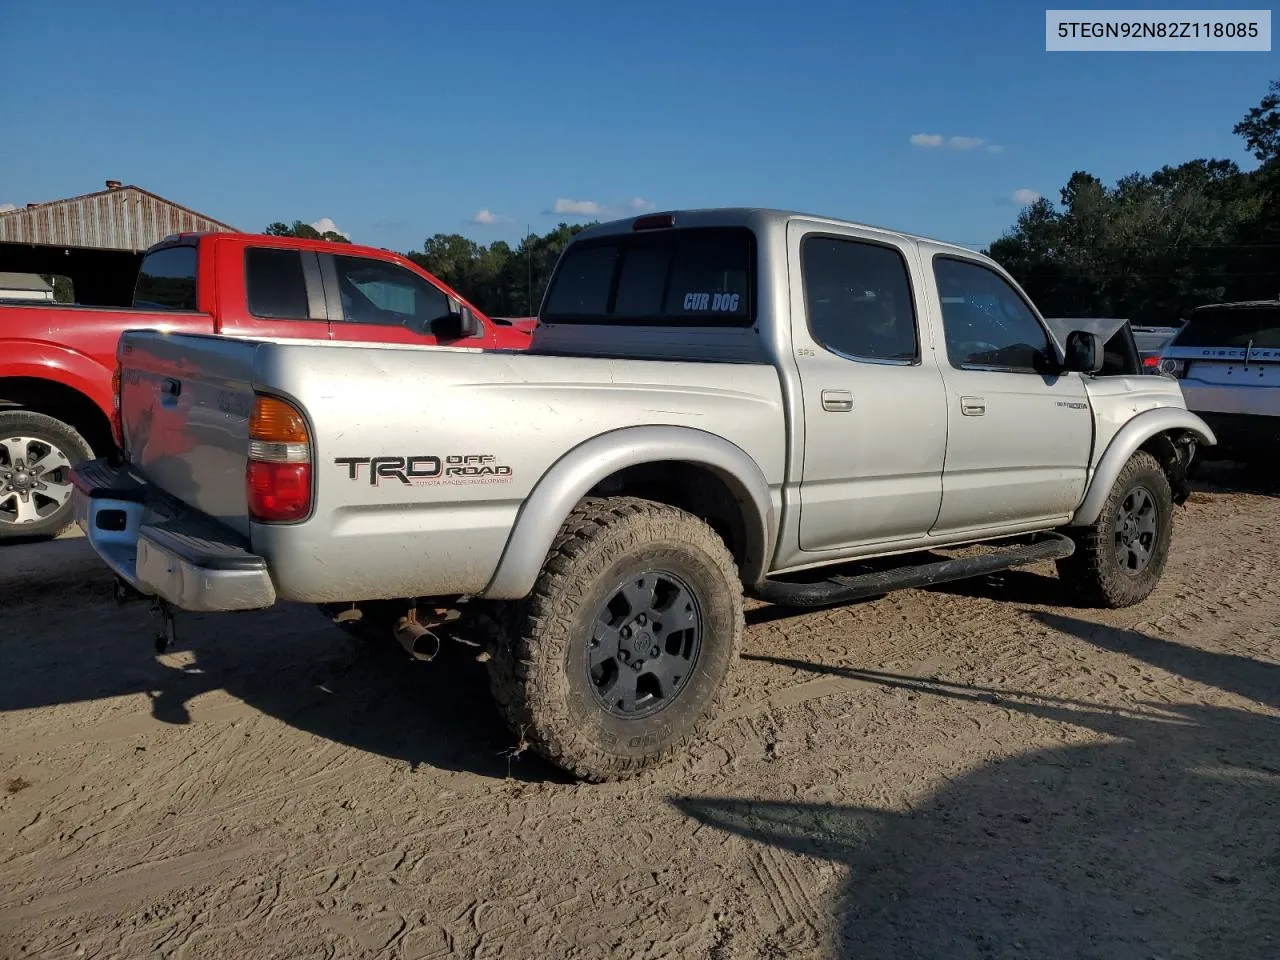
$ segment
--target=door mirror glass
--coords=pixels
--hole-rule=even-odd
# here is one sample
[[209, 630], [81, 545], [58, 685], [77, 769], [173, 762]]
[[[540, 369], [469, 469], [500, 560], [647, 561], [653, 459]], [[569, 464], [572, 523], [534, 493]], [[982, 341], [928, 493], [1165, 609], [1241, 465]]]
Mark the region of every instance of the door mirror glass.
[[477, 316], [466, 306], [459, 306], [447, 314], [432, 321], [427, 332], [438, 340], [447, 341], [477, 337], [483, 335], [483, 328]]
[[1095, 334], [1082, 331], [1072, 331], [1067, 338], [1064, 354], [1064, 371], [1092, 374], [1102, 370], [1104, 359], [1103, 345], [1099, 337]]

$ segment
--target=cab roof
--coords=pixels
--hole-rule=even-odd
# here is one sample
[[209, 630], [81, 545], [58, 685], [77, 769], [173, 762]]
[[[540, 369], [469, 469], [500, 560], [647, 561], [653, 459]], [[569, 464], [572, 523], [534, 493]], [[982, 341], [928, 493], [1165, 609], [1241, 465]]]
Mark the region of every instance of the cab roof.
[[[758, 232], [772, 228], [783, 228], [789, 221], [800, 220], [812, 223], [854, 228], [912, 243], [923, 244], [973, 257], [988, 258], [971, 248], [927, 237], [854, 221], [791, 210], [759, 207], [720, 207], [669, 210], [642, 214], [601, 223], [586, 228], [577, 234], [575, 239], [622, 234], [647, 229], [718, 226], [747, 226]], [[672, 222], [646, 229], [646, 222], [660, 224], [664, 217]]]

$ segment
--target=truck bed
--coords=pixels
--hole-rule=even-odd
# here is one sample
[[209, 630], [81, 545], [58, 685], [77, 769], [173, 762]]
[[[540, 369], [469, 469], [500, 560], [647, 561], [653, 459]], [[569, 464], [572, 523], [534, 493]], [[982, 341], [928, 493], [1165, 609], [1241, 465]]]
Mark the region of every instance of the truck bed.
[[[762, 364], [669, 362], [464, 351], [448, 348], [235, 339], [133, 332], [122, 340], [122, 414], [124, 445], [133, 470], [170, 496], [239, 535], [271, 568], [279, 598], [315, 602], [479, 592], [493, 576], [515, 522], [538, 481], [556, 461], [587, 441], [616, 429], [646, 424], [682, 426], [713, 433], [746, 451], [775, 490], [783, 483], [786, 432], [777, 370]], [[296, 524], [256, 524], [248, 515], [245, 485], [249, 417], [256, 392], [280, 396], [302, 409], [311, 430], [313, 502], [311, 516]], [[439, 469], [431, 476], [420, 475], [433, 463]]]

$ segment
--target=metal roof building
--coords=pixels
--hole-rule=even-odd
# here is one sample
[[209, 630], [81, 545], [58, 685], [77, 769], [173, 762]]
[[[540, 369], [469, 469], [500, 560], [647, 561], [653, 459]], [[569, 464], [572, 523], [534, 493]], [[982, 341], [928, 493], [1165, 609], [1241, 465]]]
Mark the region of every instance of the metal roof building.
[[25, 207], [0, 214], [0, 243], [21, 243], [111, 250], [142, 251], [172, 233], [199, 231], [237, 231], [234, 227], [198, 213], [134, 185], [123, 185], [118, 181], [106, 181], [106, 190], [67, 199], [29, 204]]
[[66, 276], [72, 280], [77, 303], [126, 307], [132, 301], [132, 291], [141, 252], [168, 235], [181, 232], [212, 231], [240, 232], [236, 228], [133, 185], [109, 179], [103, 191], [36, 204], [0, 213], [0, 270]]

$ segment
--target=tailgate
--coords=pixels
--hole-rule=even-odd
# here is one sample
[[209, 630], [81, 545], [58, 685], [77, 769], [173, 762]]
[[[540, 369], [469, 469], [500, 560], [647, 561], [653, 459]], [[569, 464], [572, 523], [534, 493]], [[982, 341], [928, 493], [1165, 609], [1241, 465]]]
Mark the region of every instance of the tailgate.
[[252, 372], [257, 343], [247, 340], [141, 331], [125, 333], [120, 342], [121, 382], [121, 419], [124, 451], [135, 469], [162, 490], [244, 535], [250, 533], [245, 483], [249, 420], [253, 403]]

